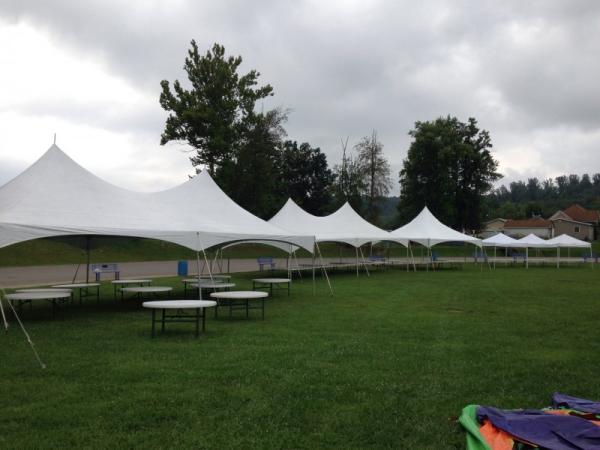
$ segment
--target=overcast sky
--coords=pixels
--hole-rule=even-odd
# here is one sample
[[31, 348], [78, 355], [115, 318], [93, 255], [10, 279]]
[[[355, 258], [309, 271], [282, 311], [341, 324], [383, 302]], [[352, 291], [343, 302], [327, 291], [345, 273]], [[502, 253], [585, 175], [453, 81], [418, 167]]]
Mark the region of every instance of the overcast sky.
[[566, 173], [600, 173], [600, 0], [466, 1], [228, 1], [145, 0], [141, 1], [54, 1], [0, 0], [0, 185], [9, 180], [42, 155], [57, 132], [57, 144], [75, 160], [103, 178], [127, 188], [151, 192], [184, 182], [192, 171], [184, 145], [158, 145], [166, 114], [159, 106], [160, 80], [185, 79], [182, 67], [191, 38], [205, 51], [219, 41], [229, 54], [243, 56], [243, 69], [261, 71], [261, 81], [273, 85], [276, 94], [263, 106], [289, 108], [288, 137], [322, 148], [332, 166], [340, 161], [342, 139], [349, 137], [349, 147], [376, 128], [392, 167], [394, 183], [410, 142], [407, 134], [416, 122], [451, 114], [464, 121], [472, 115], [490, 133], [505, 182], [535, 176], [544, 178]]

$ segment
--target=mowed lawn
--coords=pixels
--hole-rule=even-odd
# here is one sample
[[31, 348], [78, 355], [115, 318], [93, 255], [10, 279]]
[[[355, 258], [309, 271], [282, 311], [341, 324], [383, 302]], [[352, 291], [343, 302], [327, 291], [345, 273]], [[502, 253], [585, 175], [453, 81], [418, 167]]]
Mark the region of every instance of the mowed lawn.
[[[332, 276], [336, 296], [330, 297], [325, 284], [319, 280], [315, 297], [310, 281], [295, 282], [289, 300], [282, 291], [269, 301], [264, 322], [255, 311], [250, 320], [208, 317], [206, 334], [195, 340], [191, 324], [172, 324], [154, 339], [150, 338], [150, 312], [136, 307], [136, 301], [113, 301], [111, 287], [103, 287], [104, 298], [99, 306], [92, 300], [68, 307], [63, 319], [50, 320], [50, 310], [41, 305], [23, 309], [22, 318], [48, 368], [41, 371], [14, 319], [8, 333], [0, 337], [0, 448], [287, 448], [361, 449], [366, 448], [437, 449], [465, 449], [465, 435], [455, 420], [464, 405], [475, 403], [508, 408], [546, 406], [554, 391], [600, 400], [600, 268], [505, 268], [491, 271], [469, 266], [461, 270], [409, 273], [399, 269], [373, 273], [371, 277], [342, 274]], [[251, 275], [233, 277], [239, 288], [249, 288]], [[181, 290], [178, 278], [155, 280], [155, 285], [170, 284]]]

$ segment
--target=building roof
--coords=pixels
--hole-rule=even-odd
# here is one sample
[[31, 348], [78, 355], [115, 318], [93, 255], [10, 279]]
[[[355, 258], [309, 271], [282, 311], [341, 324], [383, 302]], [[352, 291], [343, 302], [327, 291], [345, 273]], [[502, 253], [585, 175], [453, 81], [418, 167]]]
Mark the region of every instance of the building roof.
[[553, 225], [550, 220], [538, 218], [534, 218], [530, 219], [521, 219], [523, 220], [510, 219], [504, 224], [504, 228], [549, 228]]
[[595, 210], [589, 210], [585, 208], [578, 204], [574, 204], [562, 211], [566, 214], [572, 219], [576, 221], [597, 223], [600, 222], [600, 215], [599, 211]]
[[550, 218], [549, 220], [553, 222], [565, 222], [572, 223], [589, 227], [593, 227], [593, 225], [588, 222], [582, 222], [566, 218], [560, 217], [556, 218]]

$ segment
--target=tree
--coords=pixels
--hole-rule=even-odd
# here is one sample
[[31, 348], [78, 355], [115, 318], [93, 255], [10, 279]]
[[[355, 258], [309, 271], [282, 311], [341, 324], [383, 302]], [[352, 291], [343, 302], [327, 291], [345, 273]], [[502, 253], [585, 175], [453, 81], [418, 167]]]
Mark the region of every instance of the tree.
[[242, 60], [241, 56], [233, 57], [226, 57], [224, 47], [216, 43], [204, 56], [200, 54], [196, 43], [193, 39], [185, 61], [184, 68], [191, 86], [190, 90], [185, 89], [177, 79], [173, 84], [172, 91], [168, 80], [161, 81], [162, 92], [160, 96], [160, 105], [170, 113], [166, 120], [165, 128], [161, 136], [161, 146], [171, 141], [185, 142], [196, 150], [196, 154], [190, 159], [194, 167], [205, 165], [214, 178], [218, 168], [225, 162], [238, 157], [237, 153], [247, 133], [252, 133], [256, 124], [255, 105], [257, 101], [273, 94], [273, 89], [269, 84], [257, 88], [259, 72], [252, 70], [244, 75], [237, 74]]
[[379, 208], [377, 202], [389, 193], [391, 186], [391, 181], [390, 176], [391, 170], [388, 162], [383, 155], [383, 144], [378, 141], [375, 130], [373, 130], [372, 135], [364, 137], [361, 140], [355, 147], [357, 154], [358, 162], [363, 179], [363, 183], [366, 189], [366, 206], [367, 220], [377, 224], [379, 217]]
[[491, 190], [494, 182], [502, 176], [496, 172], [498, 164], [491, 155], [492, 142], [488, 132], [477, 127], [477, 121], [471, 117], [467, 123], [460, 122], [457, 118], [448, 116], [431, 122], [416, 122], [414, 129], [409, 132], [412, 140], [400, 174], [401, 193], [399, 207], [401, 218], [408, 220], [426, 206], [445, 223], [459, 229], [479, 229], [482, 220], [484, 198]]
[[354, 210], [361, 214], [363, 210], [363, 200], [362, 196], [366, 187], [364, 181], [362, 167], [357, 159], [346, 153], [346, 144], [343, 143], [343, 152], [341, 164], [336, 164], [333, 169], [334, 180], [332, 187], [333, 200], [332, 205], [335, 210], [340, 207], [347, 201]]
[[280, 195], [280, 174], [278, 163], [281, 143], [286, 134], [283, 124], [287, 119], [286, 112], [275, 109], [263, 114], [255, 114], [249, 122], [244, 142], [241, 144], [236, 161], [227, 163], [222, 168], [222, 179], [225, 186], [225, 191], [241, 206], [256, 215], [264, 219], [268, 219], [276, 212]]
[[298, 146], [297, 142], [287, 140], [281, 146], [278, 163], [280, 180], [279, 192], [283, 195], [283, 201], [290, 197], [300, 206], [307, 211], [316, 215], [322, 215], [326, 214], [331, 203], [331, 186], [335, 177], [328, 166], [326, 155], [318, 148], [311, 147], [309, 143], [303, 143]]

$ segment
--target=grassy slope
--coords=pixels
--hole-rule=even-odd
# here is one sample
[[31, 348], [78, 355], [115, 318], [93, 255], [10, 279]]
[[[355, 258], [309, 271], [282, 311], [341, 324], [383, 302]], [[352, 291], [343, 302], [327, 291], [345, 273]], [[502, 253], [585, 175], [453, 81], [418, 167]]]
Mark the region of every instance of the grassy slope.
[[[166, 242], [146, 239], [132, 238], [94, 237], [91, 241], [91, 262], [114, 262], [194, 259], [195, 253], [183, 247]], [[80, 263], [86, 261], [85, 240], [79, 237], [65, 237], [67, 238], [41, 239], [25, 242], [0, 249], [0, 266], [19, 266]], [[246, 244], [224, 250], [224, 256], [232, 258], [253, 258], [264, 256], [284, 257], [285, 253], [273, 247]], [[440, 245], [433, 248], [439, 257], [473, 255], [474, 249], [473, 245]], [[337, 257], [341, 254], [345, 257], [354, 257], [356, 252], [353, 248], [332, 243], [323, 243], [319, 245], [324, 256]], [[392, 257], [406, 257], [406, 249], [396, 244], [382, 244], [374, 247], [374, 252]], [[419, 257], [425, 252], [424, 247], [414, 246], [414, 256]], [[582, 250], [570, 249], [570, 256], [582, 255]], [[594, 251], [600, 254], [600, 242], [594, 242]], [[555, 257], [555, 250], [544, 251], [547, 256]], [[370, 249], [368, 245], [363, 248], [364, 255], [368, 256]], [[299, 257], [309, 257], [308, 253], [300, 250]], [[566, 256], [568, 251], [562, 250], [561, 255]], [[488, 249], [489, 254], [493, 254], [493, 249]]]
[[[67, 309], [64, 320], [49, 321], [49, 311], [38, 305], [32, 312], [25, 308], [23, 318], [49, 369], [38, 370], [23, 336], [14, 324], [0, 346], [0, 373], [3, 416], [0, 425], [0, 448], [38, 447], [239, 448], [363, 448], [464, 449], [464, 434], [453, 419], [466, 403], [479, 403], [505, 407], [543, 407], [555, 390], [600, 400], [600, 389], [596, 381], [599, 344], [598, 272], [589, 268], [556, 269], [502, 269], [492, 272], [468, 268], [456, 271], [408, 273], [397, 270], [358, 279], [350, 275], [338, 275], [333, 279], [336, 295], [330, 298], [321, 282], [315, 297], [308, 282], [294, 284], [291, 300], [282, 295], [269, 302], [266, 319], [208, 319], [206, 336], [194, 340], [189, 324], [175, 325], [152, 341], [149, 336], [149, 312], [134, 308], [133, 302], [113, 302], [105, 286], [106, 297], [98, 307], [94, 301]], [[236, 277], [239, 287], [249, 287], [248, 278]], [[177, 278], [155, 283], [179, 285]]]

